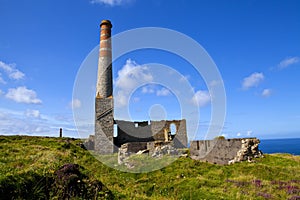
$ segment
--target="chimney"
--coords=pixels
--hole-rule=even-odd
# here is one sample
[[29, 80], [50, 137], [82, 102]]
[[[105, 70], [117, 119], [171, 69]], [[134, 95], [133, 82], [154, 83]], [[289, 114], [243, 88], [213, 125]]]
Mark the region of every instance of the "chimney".
[[62, 138], [62, 128], [60, 128], [59, 135], [60, 138]]
[[101, 24], [100, 25], [101, 30], [100, 37], [100, 48], [99, 52], [98, 69], [97, 85], [96, 94], [96, 98], [103, 98], [112, 97], [112, 66], [112, 60], [111, 39], [111, 31], [112, 25], [110, 21], [108, 20], [102, 20]]

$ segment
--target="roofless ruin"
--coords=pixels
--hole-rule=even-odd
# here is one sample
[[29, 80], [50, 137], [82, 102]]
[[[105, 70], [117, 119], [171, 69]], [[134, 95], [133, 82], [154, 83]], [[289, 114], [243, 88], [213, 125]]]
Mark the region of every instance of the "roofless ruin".
[[[108, 20], [103, 20], [100, 25], [101, 30], [100, 37], [100, 45], [98, 67], [97, 87], [96, 91], [95, 108], [95, 151], [101, 154], [108, 154], [119, 151], [117, 149], [126, 143], [135, 143], [136, 148], [140, 150], [146, 147], [148, 142], [173, 142], [175, 148], [183, 148], [187, 146], [186, 120], [171, 120], [134, 122], [128, 121], [118, 120], [114, 118], [114, 103], [112, 79], [112, 56], [111, 33], [112, 23]], [[176, 128], [176, 132], [171, 134], [171, 125], [174, 124]], [[114, 138], [114, 128], [117, 128], [117, 136]]]
[[[164, 155], [156, 152], [157, 147], [167, 150], [168, 154], [173, 154], [179, 151], [175, 149], [187, 148], [187, 132], [185, 119], [176, 120], [146, 121], [139, 121], [141, 122], [119, 120], [114, 118], [114, 104], [112, 74], [112, 56], [111, 33], [112, 25], [109, 20], [103, 20], [100, 25], [101, 30], [100, 35], [100, 44], [96, 93], [95, 102], [95, 135], [90, 137], [90, 141], [86, 143], [87, 148], [91, 149], [100, 154], [110, 154], [118, 152], [119, 157], [119, 161], [122, 161], [122, 156], [127, 156], [139, 152], [146, 152], [150, 155]], [[190, 141], [190, 155], [192, 159], [200, 160], [213, 163], [222, 164], [228, 164], [245, 160], [251, 160], [252, 158], [262, 156], [262, 152], [258, 148], [259, 140], [255, 138], [244, 138], [232, 139], [219, 138], [212, 140]], [[176, 131], [172, 133], [171, 126], [176, 126]], [[114, 129], [117, 129], [117, 135], [114, 136]]]

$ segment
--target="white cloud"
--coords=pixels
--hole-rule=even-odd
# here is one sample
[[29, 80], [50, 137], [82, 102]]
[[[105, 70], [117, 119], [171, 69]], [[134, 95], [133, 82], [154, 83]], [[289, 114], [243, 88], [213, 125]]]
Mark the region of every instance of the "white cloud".
[[122, 69], [118, 71], [118, 76], [116, 80], [116, 86], [122, 89], [126, 90], [130, 90], [134, 88], [142, 82], [146, 81], [151, 81], [153, 80], [153, 76], [150, 73], [147, 67], [148, 66], [143, 66], [139, 65], [134, 61], [133, 61], [130, 59], [128, 59]]
[[7, 64], [1, 61], [0, 62], [0, 68], [5, 71], [8, 72], [12, 71], [12, 64]]
[[25, 74], [18, 70], [15, 71], [9, 74], [9, 76], [11, 79], [18, 80], [24, 78]]
[[40, 111], [38, 110], [31, 110], [29, 109], [25, 111], [25, 116], [35, 118], [40, 118]]
[[222, 84], [222, 81], [220, 80], [213, 80], [208, 84], [210, 88], [212, 88], [221, 84]]
[[254, 131], [251, 130], [247, 131], [247, 136], [251, 136], [253, 132]]
[[189, 80], [190, 79], [190, 75], [185, 75], [187, 76], [182, 76], [179, 80], [180, 82], [184, 82]]
[[225, 137], [223, 138], [228, 138], [229, 135], [224, 133], [221, 134], [221, 136]]
[[240, 137], [241, 135], [241, 133], [239, 131], [237, 134], [237, 137]]
[[129, 94], [124, 91], [118, 91], [116, 94], [115, 98], [114, 99], [116, 107], [123, 107], [127, 105], [128, 103]]
[[0, 83], [5, 84], [6, 84], [6, 80], [5, 82], [4, 80], [1, 73], [0, 74]]
[[263, 73], [258, 73], [256, 72], [254, 73], [249, 76], [245, 78], [244, 79], [242, 85], [243, 89], [248, 89], [252, 87], [258, 86], [264, 79], [264, 77]]
[[156, 95], [159, 96], [167, 96], [171, 95], [171, 93], [168, 89], [164, 88], [161, 89], [156, 91]]
[[155, 92], [154, 88], [151, 86], [144, 86], [142, 89], [142, 93], [145, 94], [151, 94]]
[[211, 98], [211, 97], [208, 91], [198, 90], [200, 91], [197, 91], [194, 95], [192, 99], [192, 101], [194, 104], [200, 106], [198, 107], [202, 107], [208, 104], [209, 102], [210, 104]]
[[24, 86], [20, 86], [22, 87], [14, 88], [10, 88], [5, 96], [5, 97], [14, 101], [18, 103], [36, 104], [39, 104], [43, 102], [41, 100], [37, 98], [37, 95], [35, 91], [33, 90], [28, 89]]
[[58, 136], [59, 128], [63, 128], [63, 130], [69, 130], [73, 129], [75, 131], [69, 131], [64, 132], [64, 135], [74, 137], [78, 137], [78, 134], [75, 128], [73, 119], [71, 114], [63, 114], [64, 118], [68, 118], [68, 120], [61, 118], [56, 120], [54, 116], [41, 115], [38, 110], [31, 110], [21, 111], [11, 110], [0, 108], [0, 133], [6, 135], [28, 135], [51, 136]]
[[70, 108], [74, 109], [82, 107], [81, 106], [81, 101], [78, 99], [73, 99], [69, 104]]
[[[141, 85], [143, 85], [148, 82], [151, 82], [153, 79], [153, 77], [149, 71], [148, 67], [139, 65], [135, 62], [130, 59], [128, 59], [123, 67], [123, 68], [118, 71], [118, 77], [117, 77], [115, 82], [116, 88], [117, 93], [116, 91], [115, 98], [116, 106], [120, 107], [125, 106], [128, 104], [129, 97], [131, 92], [132, 92]], [[144, 92], [150, 92], [145, 90]]]
[[[24, 111], [11, 110], [0, 107], [0, 133], [6, 135], [14, 135], [18, 134], [27, 135], [52, 136], [58, 136], [59, 128], [63, 128], [63, 130], [69, 130], [73, 129], [75, 131], [64, 131], [63, 135], [71, 137], [77, 137], [79, 136], [76, 129], [74, 122], [72, 113], [61, 113], [53, 115], [40, 115], [40, 117], [35, 117], [39, 111], [32, 111], [34, 112], [28, 110]], [[82, 130], [88, 130], [91, 135], [94, 126], [90, 126], [90, 128], [86, 127]], [[30, 117], [29, 113], [33, 113]], [[27, 112], [29, 116], [26, 115]]]
[[157, 97], [158, 96], [167, 96], [171, 95], [171, 93], [168, 89], [164, 88], [159, 89], [158, 87], [152, 84], [148, 85], [147, 85], [143, 87], [142, 88], [141, 93], [144, 94], [151, 94], [155, 93]]
[[28, 110], [24, 112], [9, 110], [0, 108], [0, 114], [1, 118], [0, 123], [0, 132], [3, 134], [9, 135], [16, 134], [28, 134], [32, 135], [33, 134], [37, 134], [42, 132], [42, 130], [45, 130], [45, 127], [40, 119], [35, 117], [40, 112], [32, 111]]
[[[1, 61], [0, 62], [0, 69], [1, 69], [6, 72], [9, 78], [15, 80], [19, 80], [24, 78], [25, 76], [25, 74], [17, 69], [16, 70], [15, 64], [7, 64]], [[0, 83], [1, 81], [1, 76], [0, 78]]]
[[127, 4], [133, 1], [131, 0], [91, 0], [90, 2], [93, 4], [102, 4], [111, 6], [115, 6]]
[[278, 69], [283, 69], [289, 67], [290, 65], [298, 63], [300, 60], [300, 58], [298, 57], [289, 57], [291, 58], [287, 58], [281, 61], [278, 66]]
[[140, 101], [140, 98], [138, 97], [134, 97], [133, 99], [133, 103], [134, 102], [136, 103]]
[[270, 89], [265, 89], [263, 90], [261, 95], [264, 97], [268, 97], [272, 94], [272, 90]]

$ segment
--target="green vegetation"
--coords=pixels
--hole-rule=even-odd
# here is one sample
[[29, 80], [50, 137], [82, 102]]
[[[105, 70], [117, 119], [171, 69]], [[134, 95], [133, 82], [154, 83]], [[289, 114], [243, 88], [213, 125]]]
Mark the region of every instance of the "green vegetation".
[[216, 136], [215, 139], [224, 140], [225, 140], [225, 137], [223, 136]]
[[108, 167], [100, 162], [86, 150], [80, 147], [81, 141], [68, 138], [52, 138], [21, 136], [0, 136], [0, 199], [68, 199], [71, 195], [71, 199], [192, 199], [299, 199], [300, 193], [300, 156], [295, 156], [284, 154], [265, 155], [265, 158], [256, 159], [256, 163], [243, 162], [228, 166], [222, 166], [196, 161], [189, 158], [180, 158], [165, 168], [148, 173], [126, 173]]

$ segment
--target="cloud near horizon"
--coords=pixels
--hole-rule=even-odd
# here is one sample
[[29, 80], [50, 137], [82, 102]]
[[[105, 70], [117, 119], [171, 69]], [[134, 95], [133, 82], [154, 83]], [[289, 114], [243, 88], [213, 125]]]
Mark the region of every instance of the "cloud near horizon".
[[73, 118], [71, 114], [67, 115], [66, 113], [65, 116], [58, 119], [56, 115], [41, 115], [40, 110], [32, 110], [28, 109], [24, 111], [18, 110], [11, 110], [0, 107], [0, 130], [1, 134], [8, 135], [16, 135], [23, 134], [21, 135], [44, 136], [58, 136], [59, 128], [63, 128], [63, 136], [72, 136], [77, 135], [77, 131], [75, 125], [74, 127]]
[[33, 110], [27, 109], [25, 112], [25, 116], [29, 117], [30, 118], [40, 118], [41, 116], [40, 115], [40, 111], [38, 110]]
[[247, 132], [247, 136], [251, 136], [253, 133], [253, 131], [252, 130], [248, 130]]
[[252, 87], [256, 87], [263, 81], [265, 77], [264, 77], [263, 73], [260, 73], [257, 72], [253, 73], [249, 76], [243, 79], [242, 87], [245, 91], [246, 90]]

